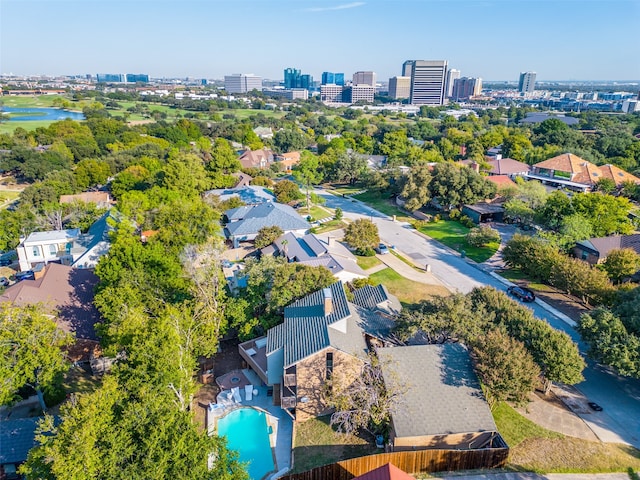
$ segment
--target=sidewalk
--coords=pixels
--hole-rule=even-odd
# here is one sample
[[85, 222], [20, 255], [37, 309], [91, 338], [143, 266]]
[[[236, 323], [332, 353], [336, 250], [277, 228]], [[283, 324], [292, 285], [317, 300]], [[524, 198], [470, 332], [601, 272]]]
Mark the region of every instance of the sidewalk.
[[[404, 262], [398, 258], [392, 253], [381, 255], [375, 255], [379, 260], [402, 276], [410, 280], [420, 283], [431, 285], [445, 286], [442, 282], [435, 277], [432, 273], [425, 271], [419, 271]], [[396, 252], [404, 257], [400, 252]]]

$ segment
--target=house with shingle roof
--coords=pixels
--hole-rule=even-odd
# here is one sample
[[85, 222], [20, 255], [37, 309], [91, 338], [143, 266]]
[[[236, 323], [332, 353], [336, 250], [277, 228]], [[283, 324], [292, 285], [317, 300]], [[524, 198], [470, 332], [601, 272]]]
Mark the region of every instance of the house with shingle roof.
[[292, 233], [287, 233], [276, 239], [271, 245], [261, 249], [261, 254], [285, 257], [290, 262], [296, 262], [311, 266], [323, 266], [329, 269], [336, 278], [344, 282], [349, 282], [358, 278], [366, 278], [367, 274], [359, 267], [353, 254], [343, 245], [331, 236], [323, 237], [313, 234], [299, 236]]
[[531, 172], [527, 174], [527, 178], [538, 180], [543, 183], [578, 191], [587, 192], [593, 189], [600, 179], [606, 178], [613, 180], [618, 187], [627, 182], [640, 183], [640, 179], [612, 165], [598, 166], [587, 161], [576, 155], [569, 153], [565, 153], [533, 165]]
[[224, 230], [225, 237], [233, 242], [234, 248], [237, 248], [241, 241], [251, 241], [255, 239], [260, 229], [264, 227], [277, 226], [281, 228], [284, 233], [292, 232], [299, 234], [305, 234], [309, 229], [309, 223], [302, 217], [290, 206], [273, 202], [265, 202], [257, 205], [248, 205], [228, 210], [224, 214], [224, 219], [226, 223]]
[[593, 265], [603, 262], [612, 250], [625, 249], [631, 249], [640, 255], [640, 234], [633, 234], [631, 235], [616, 235], [607, 237], [593, 238], [577, 242], [573, 250], [575, 257], [583, 260]]
[[490, 166], [490, 170], [487, 173], [491, 176], [501, 176], [505, 175], [513, 179], [515, 176], [523, 176], [530, 172], [531, 168], [528, 164], [509, 158], [503, 158], [499, 155], [494, 158], [485, 162]]
[[314, 292], [294, 302], [284, 309], [284, 322], [270, 329], [266, 336], [240, 344], [239, 353], [265, 384], [273, 386], [274, 403], [287, 410], [296, 421], [302, 421], [329, 412], [323, 400], [324, 385], [334, 372], [339, 371], [342, 381], [348, 381], [359, 375], [372, 347], [393, 344], [392, 328], [394, 323], [394, 314], [400, 311], [400, 302], [382, 286], [375, 287], [367, 286], [354, 292], [354, 301], [348, 301], [341, 281]]
[[239, 160], [243, 168], [268, 169], [274, 161], [275, 157], [273, 151], [266, 149], [261, 149], [257, 150], [247, 150], [240, 155]]
[[290, 152], [281, 154], [276, 156], [276, 161], [282, 171], [291, 172], [294, 166], [298, 165], [301, 159], [301, 155], [299, 151]]
[[391, 407], [391, 428], [389, 441], [393, 451], [411, 450], [429, 448], [462, 449], [477, 449], [506, 446], [499, 434], [489, 407], [472, 366], [470, 355], [464, 345], [458, 343], [419, 345], [376, 349], [386, 387], [403, 392], [401, 401]]

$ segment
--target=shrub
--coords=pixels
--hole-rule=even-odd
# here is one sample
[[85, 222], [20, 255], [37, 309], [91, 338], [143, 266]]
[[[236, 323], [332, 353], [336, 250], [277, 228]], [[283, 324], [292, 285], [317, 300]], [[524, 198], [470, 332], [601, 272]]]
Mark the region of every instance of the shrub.
[[465, 215], [462, 215], [459, 220], [459, 223], [468, 228], [472, 228], [475, 227], [475, 224], [471, 218]]
[[481, 227], [472, 228], [468, 234], [466, 235], [466, 239], [469, 244], [473, 246], [480, 247], [484, 246], [492, 242], [500, 242], [500, 235], [498, 231], [488, 226], [479, 226]]
[[441, 220], [441, 216], [440, 214], [436, 214], [431, 218], [431, 222], [435, 223], [440, 221]]
[[455, 209], [451, 209], [449, 213], [449, 218], [452, 220], [456, 220], [460, 218], [461, 217], [461, 213], [460, 210], [453, 208]]

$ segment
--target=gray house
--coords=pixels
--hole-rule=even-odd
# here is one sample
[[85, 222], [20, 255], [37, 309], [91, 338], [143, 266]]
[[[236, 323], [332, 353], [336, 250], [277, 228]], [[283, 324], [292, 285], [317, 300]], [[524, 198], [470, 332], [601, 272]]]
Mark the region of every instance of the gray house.
[[255, 239], [260, 229], [264, 227], [277, 226], [281, 228], [284, 233], [292, 232], [299, 234], [305, 234], [309, 229], [309, 223], [302, 217], [291, 207], [287, 205], [271, 202], [266, 202], [261, 204], [244, 206], [228, 210], [224, 214], [224, 218], [227, 223], [224, 228], [225, 237], [233, 242], [234, 248], [238, 248], [240, 241], [251, 241]]

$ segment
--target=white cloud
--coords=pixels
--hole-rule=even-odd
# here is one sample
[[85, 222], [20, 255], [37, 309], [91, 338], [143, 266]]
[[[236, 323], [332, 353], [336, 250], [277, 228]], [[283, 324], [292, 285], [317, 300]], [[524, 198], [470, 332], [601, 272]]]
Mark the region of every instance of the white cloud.
[[366, 4], [365, 2], [355, 2], [329, 7], [314, 7], [305, 9], [306, 11], [313, 12], [321, 12], [326, 11], [341, 10], [354, 8], [362, 6]]

